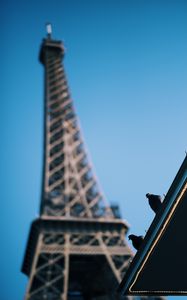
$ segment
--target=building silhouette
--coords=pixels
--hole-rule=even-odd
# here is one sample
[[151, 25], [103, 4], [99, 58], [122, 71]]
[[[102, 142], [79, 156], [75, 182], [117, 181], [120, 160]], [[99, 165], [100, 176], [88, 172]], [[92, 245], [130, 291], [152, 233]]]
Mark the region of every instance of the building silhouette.
[[[44, 152], [42, 193], [39, 219], [33, 220], [28, 240], [22, 270], [29, 278], [25, 299], [34, 300], [48, 299], [52, 300], [70, 300], [79, 299], [94, 300], [118, 299], [116, 289], [127, 269], [133, 255], [125, 240], [125, 236], [128, 229], [127, 223], [121, 220], [118, 206], [110, 207], [99, 189], [98, 185], [85, 151], [78, 121], [70, 95], [62, 61], [64, 57], [64, 47], [62, 42], [52, 39], [50, 25], [48, 25], [48, 33], [41, 46], [39, 59], [44, 67], [45, 76], [44, 123]], [[128, 296], [124, 299], [133, 299]]]
[[[160, 208], [152, 222], [144, 238], [144, 240], [140, 250], [138, 251], [128, 269], [119, 287], [119, 293], [131, 295], [166, 295], [175, 296], [173, 295], [187, 296], [187, 279], [186, 275], [187, 265], [187, 237], [186, 233], [187, 221], [186, 215], [187, 209], [187, 157], [186, 155], [164, 199]], [[180, 248], [180, 260], [178, 257], [178, 252]]]

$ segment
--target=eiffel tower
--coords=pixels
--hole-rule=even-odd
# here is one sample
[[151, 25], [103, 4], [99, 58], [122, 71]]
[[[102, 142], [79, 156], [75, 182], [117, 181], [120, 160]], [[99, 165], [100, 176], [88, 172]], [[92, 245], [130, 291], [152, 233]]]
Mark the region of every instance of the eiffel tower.
[[30, 300], [40, 300], [44, 299], [53, 300], [78, 300], [82, 299], [91, 300], [112, 300], [117, 299], [115, 291], [128, 267], [133, 254], [125, 241], [125, 235], [128, 229], [128, 225], [120, 219], [115, 210], [108, 205], [98, 186], [85, 150], [78, 121], [69, 91], [62, 60], [64, 56], [64, 46], [62, 42], [52, 39], [51, 25], [47, 24], [47, 36], [43, 40], [40, 51], [39, 60], [43, 64], [45, 73], [44, 130], [44, 152], [42, 193], [40, 211], [40, 217], [32, 222], [26, 250], [22, 270], [29, 278], [25, 299]]

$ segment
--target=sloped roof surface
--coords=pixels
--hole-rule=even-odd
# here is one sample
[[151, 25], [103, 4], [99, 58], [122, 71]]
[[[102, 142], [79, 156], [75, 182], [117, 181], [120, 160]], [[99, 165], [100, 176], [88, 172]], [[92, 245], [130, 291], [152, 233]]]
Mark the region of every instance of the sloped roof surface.
[[142, 246], [135, 256], [120, 286], [119, 290], [121, 294], [142, 295], [187, 295], [187, 213], [187, 156], [181, 166], [166, 196], [161, 209], [154, 219], [146, 235]]

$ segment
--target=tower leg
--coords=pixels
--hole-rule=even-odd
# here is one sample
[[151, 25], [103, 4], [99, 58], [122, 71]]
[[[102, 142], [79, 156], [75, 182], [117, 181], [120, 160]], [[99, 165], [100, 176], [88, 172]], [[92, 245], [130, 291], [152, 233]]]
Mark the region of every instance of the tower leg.
[[67, 300], [68, 281], [69, 271], [69, 263], [68, 240], [68, 234], [65, 238], [67, 241], [67, 247], [65, 247], [65, 251], [60, 253], [50, 252], [43, 251], [43, 246], [47, 244], [54, 243], [54, 234], [47, 234], [40, 233], [34, 258], [31, 270], [29, 277], [29, 282], [26, 294], [25, 300], [45, 300], [43, 299], [52, 300]]

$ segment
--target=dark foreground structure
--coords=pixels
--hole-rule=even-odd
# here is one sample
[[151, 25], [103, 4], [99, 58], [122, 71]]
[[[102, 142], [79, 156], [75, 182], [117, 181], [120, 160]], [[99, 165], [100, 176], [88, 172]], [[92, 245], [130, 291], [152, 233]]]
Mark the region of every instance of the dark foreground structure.
[[156, 216], [148, 231], [140, 248], [133, 260], [120, 286], [119, 291], [121, 295], [180, 295], [182, 296], [187, 295], [187, 215], [187, 156], [186, 156], [168, 192], [166, 196], [159, 212]]
[[[116, 290], [128, 267], [133, 254], [124, 239], [128, 229], [128, 224], [119, 218], [118, 210], [107, 205], [104, 197], [99, 189], [87, 158], [78, 122], [70, 95], [62, 61], [64, 54], [64, 48], [63, 43], [52, 39], [49, 25], [49, 29], [47, 37], [43, 41], [40, 52], [40, 61], [44, 67], [45, 77], [44, 150], [42, 195], [40, 211], [40, 217], [32, 223], [24, 259], [22, 270], [29, 278], [25, 299], [34, 300], [73, 300], [77, 299], [96, 300], [113, 300], [118, 298]], [[132, 299], [130, 296], [124, 299]]]

